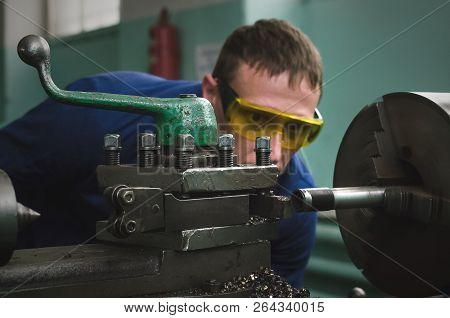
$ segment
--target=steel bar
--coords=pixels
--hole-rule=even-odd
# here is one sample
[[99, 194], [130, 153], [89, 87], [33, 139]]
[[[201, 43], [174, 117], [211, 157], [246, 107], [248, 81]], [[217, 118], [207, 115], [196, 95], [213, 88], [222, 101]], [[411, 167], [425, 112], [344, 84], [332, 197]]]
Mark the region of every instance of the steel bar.
[[386, 187], [374, 187], [368, 186], [366, 187], [356, 187], [334, 188], [321, 188], [299, 189], [294, 192], [294, 203], [297, 212], [308, 211], [325, 211], [337, 209], [362, 208], [367, 208], [382, 207], [384, 204], [385, 193]]

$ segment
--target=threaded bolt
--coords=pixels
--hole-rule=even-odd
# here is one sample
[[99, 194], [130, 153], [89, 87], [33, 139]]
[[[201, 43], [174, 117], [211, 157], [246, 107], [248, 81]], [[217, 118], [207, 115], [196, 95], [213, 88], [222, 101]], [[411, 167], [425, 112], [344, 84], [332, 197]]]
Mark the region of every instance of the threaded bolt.
[[106, 134], [104, 137], [104, 161], [105, 165], [120, 165], [120, 152], [122, 148], [121, 145], [121, 140], [120, 135], [116, 134]]
[[263, 137], [257, 137], [255, 143], [256, 163], [258, 166], [262, 166], [271, 165], [270, 153], [271, 153], [270, 141], [270, 137], [266, 136], [261, 136]]
[[233, 135], [231, 134], [224, 134], [219, 137], [218, 141], [219, 159], [219, 167], [232, 167], [233, 165], [233, 157], [235, 146], [235, 140]]
[[193, 167], [193, 163], [192, 158], [195, 147], [194, 140], [193, 136], [189, 134], [179, 134], [176, 139], [175, 146], [175, 168], [181, 170], [185, 170]]
[[139, 166], [145, 168], [154, 166], [158, 164], [158, 153], [159, 147], [157, 144], [156, 135], [153, 133], [139, 133]]

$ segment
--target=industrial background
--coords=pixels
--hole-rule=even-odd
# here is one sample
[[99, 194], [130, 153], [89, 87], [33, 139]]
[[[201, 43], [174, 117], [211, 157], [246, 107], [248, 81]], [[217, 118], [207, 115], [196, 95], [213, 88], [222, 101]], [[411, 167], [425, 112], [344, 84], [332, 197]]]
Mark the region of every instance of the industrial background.
[[[9, 0], [0, 2], [0, 125], [3, 126], [19, 117], [46, 98], [36, 72], [31, 72], [28, 66], [19, 60], [16, 51], [17, 42], [26, 34], [38, 34], [47, 38], [52, 48], [53, 77], [59, 86], [64, 86], [74, 80], [87, 75], [114, 70], [133, 70], [147, 72], [149, 65], [149, 28], [156, 23], [163, 4], [169, 9], [171, 23], [178, 29], [180, 78], [188, 80], [199, 79], [199, 73], [208, 69], [211, 63], [202, 63], [202, 59], [212, 58], [227, 35], [240, 25], [251, 23], [261, 18], [278, 18], [287, 20], [307, 33], [321, 52], [324, 64], [324, 93], [319, 107], [325, 119], [324, 130], [316, 142], [304, 150], [303, 154], [315, 177], [318, 186], [331, 186], [335, 158], [341, 140], [350, 122], [364, 105], [389, 92], [402, 91], [427, 91], [444, 92], [450, 90], [450, 7], [445, 0], [414, 1], [408, 0], [220, 0], [160, 0], [152, 1], [127, 0], [93, 1]], [[343, 297], [354, 285], [364, 288], [370, 297], [386, 296], [369, 284], [349, 260], [338, 229], [331, 213], [320, 217], [316, 247], [307, 269], [305, 286], [310, 289], [312, 295], [322, 297]], [[45, 30], [59, 37], [53, 39]]]

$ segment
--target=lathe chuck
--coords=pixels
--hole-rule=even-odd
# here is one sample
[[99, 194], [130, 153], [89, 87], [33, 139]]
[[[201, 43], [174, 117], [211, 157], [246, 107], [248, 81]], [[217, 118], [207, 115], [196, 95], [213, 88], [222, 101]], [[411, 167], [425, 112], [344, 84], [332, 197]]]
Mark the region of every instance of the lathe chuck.
[[[386, 95], [378, 102], [367, 106], [354, 118], [343, 139], [337, 157], [334, 175], [334, 187], [387, 186], [418, 186], [443, 199], [437, 208], [442, 218], [448, 218], [450, 214], [450, 115], [450, 93], [395, 93]], [[424, 223], [411, 219], [386, 213], [381, 209], [355, 208], [350, 210], [336, 209], [337, 220], [351, 259], [362, 272], [375, 286], [395, 296], [426, 296], [447, 294], [450, 287], [450, 230], [449, 225]]]

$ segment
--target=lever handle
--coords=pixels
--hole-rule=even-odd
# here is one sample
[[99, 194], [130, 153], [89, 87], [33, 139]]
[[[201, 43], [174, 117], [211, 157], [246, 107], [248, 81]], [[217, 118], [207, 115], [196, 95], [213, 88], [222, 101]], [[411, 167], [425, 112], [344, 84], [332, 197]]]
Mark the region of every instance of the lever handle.
[[17, 48], [18, 54], [22, 61], [29, 65], [34, 67], [38, 69], [50, 63], [50, 48], [47, 41], [41, 37], [36, 35], [28, 35], [20, 40]]
[[203, 146], [217, 145], [217, 124], [213, 108], [208, 100], [201, 98], [193, 98], [188, 95], [184, 98], [152, 98], [148, 97], [90, 92], [69, 91], [58, 88], [52, 80], [50, 60], [51, 56], [48, 42], [42, 37], [35, 35], [28, 35], [19, 42], [17, 50], [20, 58], [27, 64], [37, 69], [42, 86], [49, 96], [61, 102], [81, 106], [142, 114], [149, 114], [154, 116], [156, 124], [160, 130], [158, 134], [159, 143], [163, 145], [173, 145], [177, 134], [191, 134], [194, 138], [196, 145]]

